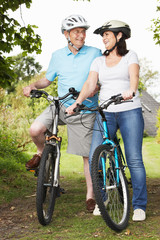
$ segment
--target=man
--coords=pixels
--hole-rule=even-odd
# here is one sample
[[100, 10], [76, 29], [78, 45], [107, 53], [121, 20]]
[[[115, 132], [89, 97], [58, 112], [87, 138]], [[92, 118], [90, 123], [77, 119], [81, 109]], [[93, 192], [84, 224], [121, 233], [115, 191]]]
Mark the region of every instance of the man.
[[[86, 31], [89, 27], [85, 19], [79, 15], [72, 15], [63, 20], [61, 30], [68, 42], [68, 46], [58, 50], [53, 53], [46, 75], [46, 77], [24, 88], [23, 91], [25, 96], [29, 96], [31, 89], [40, 89], [45, 88], [51, 84], [54, 79], [58, 76], [58, 95], [62, 96], [67, 93], [70, 87], [74, 87], [78, 91], [80, 91], [88, 76], [91, 63], [96, 57], [101, 56], [101, 51], [97, 48], [85, 46]], [[88, 126], [88, 129], [81, 125], [80, 116], [73, 117], [66, 120], [64, 117], [64, 112], [67, 107], [73, 104], [74, 100], [72, 99], [65, 103], [60, 112], [60, 120], [65, 124], [67, 124], [68, 136], [68, 145], [67, 152], [73, 154], [82, 156], [84, 161], [84, 172], [86, 180], [87, 189], [86, 200], [86, 207], [89, 212], [93, 212], [95, 205], [91, 177], [90, 175], [88, 159], [92, 135], [92, 129], [95, 118], [95, 114], [85, 114], [83, 120], [84, 124]], [[34, 143], [37, 147], [37, 152], [30, 161], [25, 164], [28, 169], [37, 167], [39, 164], [44, 146], [45, 139], [44, 134], [51, 124], [53, 118], [47, 108], [33, 123], [30, 129], [30, 134]], [[91, 98], [91, 102], [85, 101], [85, 104], [89, 106], [98, 104], [98, 100], [97, 93], [93, 92]]]

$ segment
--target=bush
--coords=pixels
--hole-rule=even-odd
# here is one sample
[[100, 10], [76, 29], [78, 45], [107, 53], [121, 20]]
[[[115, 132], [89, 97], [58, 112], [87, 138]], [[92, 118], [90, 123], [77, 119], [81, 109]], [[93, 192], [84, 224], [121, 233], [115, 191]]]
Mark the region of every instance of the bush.
[[17, 146], [16, 136], [11, 135], [7, 134], [8, 133], [4, 131], [2, 135], [2, 133], [0, 133], [0, 175], [8, 175], [12, 172], [21, 171], [25, 171], [25, 167], [24, 166], [27, 161], [28, 157], [27, 155], [18, 150], [16, 144]]
[[157, 134], [156, 138], [158, 143], [160, 143], [160, 109], [159, 107], [157, 118], [158, 119], [157, 126], [158, 127]]
[[[0, 102], [1, 106], [0, 111], [0, 130], [3, 135], [12, 136], [12, 140], [15, 141], [15, 146], [21, 150], [27, 150], [29, 146], [29, 151], [37, 151], [29, 135], [29, 129], [31, 124], [34, 120], [49, 104], [46, 100], [42, 98], [38, 99], [31, 99], [23, 96], [23, 92], [24, 82], [19, 82], [16, 87], [15, 92], [8, 94], [1, 88], [0, 91]], [[50, 86], [46, 88], [46, 91], [53, 96], [57, 96], [57, 81], [55, 80]], [[66, 129], [63, 125], [60, 129], [59, 135], [61, 135], [63, 139], [62, 147], [65, 148], [67, 141], [67, 136]], [[29, 83], [24, 84], [27, 85], [40, 79], [44, 77], [45, 72], [36, 75]]]

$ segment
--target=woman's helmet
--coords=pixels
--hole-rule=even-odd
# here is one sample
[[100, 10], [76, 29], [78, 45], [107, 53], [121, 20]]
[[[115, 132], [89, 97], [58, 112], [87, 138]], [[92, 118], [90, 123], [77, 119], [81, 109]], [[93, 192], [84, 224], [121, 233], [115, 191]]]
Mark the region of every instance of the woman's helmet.
[[125, 39], [126, 39], [130, 38], [131, 34], [131, 30], [129, 26], [129, 25], [124, 22], [116, 20], [113, 20], [109, 21], [103, 24], [102, 27], [99, 28], [94, 31], [95, 34], [100, 34], [102, 36], [105, 31], [112, 31], [114, 33], [122, 32]]
[[63, 20], [61, 30], [63, 34], [65, 30], [66, 31], [70, 31], [72, 29], [79, 27], [85, 28], [86, 30], [90, 27], [87, 23], [87, 22], [82, 16], [78, 15], [72, 15], [68, 17]]

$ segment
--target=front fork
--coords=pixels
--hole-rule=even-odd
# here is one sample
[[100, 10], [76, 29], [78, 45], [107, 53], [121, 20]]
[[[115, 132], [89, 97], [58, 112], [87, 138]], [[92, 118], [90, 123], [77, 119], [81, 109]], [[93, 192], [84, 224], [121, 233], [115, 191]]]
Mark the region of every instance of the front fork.
[[[116, 186], [119, 186], [119, 165], [117, 149], [116, 144], [111, 140], [110, 139], [107, 123], [107, 120], [106, 120], [104, 112], [101, 109], [99, 112], [102, 118], [102, 122], [104, 131], [104, 140], [103, 144], [106, 144], [112, 147], [115, 160], [115, 166], [112, 166], [113, 170], [113, 174], [115, 182], [116, 182]], [[106, 160], [105, 156], [103, 157], [101, 157], [102, 167], [103, 175], [103, 179], [104, 189], [106, 189]], [[114, 171], [115, 169], [115, 173], [114, 175]]]
[[53, 187], [58, 187], [59, 183], [59, 172], [60, 158], [60, 149], [57, 143], [56, 145], [57, 151], [56, 149], [57, 155], [55, 161], [54, 176]]
[[[114, 152], [115, 162], [115, 166], [112, 166], [112, 169], [115, 169], [116, 173], [114, 176], [115, 179], [114, 180], [116, 181], [116, 185], [118, 188], [119, 184], [119, 167], [118, 156], [117, 149], [115, 146], [113, 150]], [[103, 174], [103, 181], [104, 189], [106, 189], [106, 159], [105, 157], [101, 157], [102, 168]], [[105, 143], [104, 143], [102, 144], [107, 144]]]
[[47, 135], [46, 138], [46, 144], [50, 144], [54, 146], [56, 149], [55, 148], [56, 152], [55, 165], [54, 170], [54, 174], [53, 187], [58, 187], [59, 183], [59, 173], [60, 157], [60, 151], [62, 139], [61, 137], [58, 137], [54, 135], [53, 135], [49, 137]]

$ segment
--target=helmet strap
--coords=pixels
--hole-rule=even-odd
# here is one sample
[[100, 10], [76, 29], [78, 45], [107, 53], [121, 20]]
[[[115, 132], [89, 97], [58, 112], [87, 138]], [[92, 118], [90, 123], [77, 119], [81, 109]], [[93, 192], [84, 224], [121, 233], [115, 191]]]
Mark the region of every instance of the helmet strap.
[[68, 38], [67, 41], [68, 39], [68, 44], [78, 51], [82, 48], [77, 48], [71, 41], [69, 36]]
[[[70, 37], [69, 35], [67, 39], [68, 40], [68, 44], [78, 51], [81, 51], [79, 50], [83, 47], [79, 48], [78, 48], [71, 42]], [[69, 32], [69, 31], [68, 30], [68, 32]]]
[[117, 42], [114, 46], [113, 48], [112, 46], [112, 48], [108, 50], [108, 48], [104, 53], [104, 55], [108, 56], [110, 53], [111, 52], [114, 50], [117, 45]]
[[109, 52], [112, 52], [115, 48], [116, 47], [118, 42], [117, 39], [117, 34], [113, 32], [115, 36], [116, 40], [116, 42], [114, 46], [110, 49], [109, 50], [107, 49], [103, 54], [107, 56], [111, 53]]

